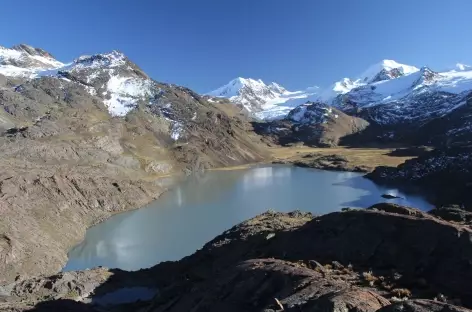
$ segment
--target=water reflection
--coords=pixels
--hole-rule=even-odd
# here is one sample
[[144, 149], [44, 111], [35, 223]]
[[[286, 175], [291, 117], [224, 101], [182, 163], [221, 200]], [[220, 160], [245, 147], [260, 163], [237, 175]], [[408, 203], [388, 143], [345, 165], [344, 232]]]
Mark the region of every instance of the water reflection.
[[[427, 209], [431, 207], [421, 197], [403, 193], [396, 189], [389, 189], [378, 186], [357, 173], [345, 172], [332, 172], [284, 166], [271, 166], [242, 170], [209, 172], [203, 176], [191, 177], [150, 205], [146, 208], [118, 215], [99, 225], [88, 230], [85, 240], [69, 253], [70, 260], [64, 270], [84, 269], [100, 265], [115, 268], [134, 270], [151, 266], [161, 261], [176, 260], [192, 253], [221, 232], [242, 221], [270, 209], [281, 211], [290, 211], [298, 209], [320, 214], [331, 212], [347, 206], [365, 207], [381, 201], [395, 202]], [[380, 197], [385, 193], [401, 196], [401, 199], [387, 200]]]
[[246, 172], [243, 177], [243, 188], [246, 190], [252, 190], [255, 188], [262, 188], [269, 187], [276, 183], [283, 183], [283, 180], [279, 180], [282, 178], [290, 178], [291, 172], [292, 174], [292, 169], [288, 167], [281, 167], [277, 168], [271, 167], [262, 167], [260, 168], [255, 168]]
[[[365, 207], [381, 201], [387, 202], [391, 202], [402, 205], [420, 208], [420, 209], [427, 210], [432, 209], [432, 206], [426, 202], [424, 198], [413, 191], [405, 193], [405, 190], [377, 185], [370, 180], [366, 179], [360, 175], [352, 176], [350, 178], [338, 181], [333, 185], [338, 186], [345, 186], [360, 191], [358, 197], [351, 198], [340, 204], [345, 207]], [[393, 195], [399, 198], [393, 199], [383, 199], [378, 197], [385, 194]]]

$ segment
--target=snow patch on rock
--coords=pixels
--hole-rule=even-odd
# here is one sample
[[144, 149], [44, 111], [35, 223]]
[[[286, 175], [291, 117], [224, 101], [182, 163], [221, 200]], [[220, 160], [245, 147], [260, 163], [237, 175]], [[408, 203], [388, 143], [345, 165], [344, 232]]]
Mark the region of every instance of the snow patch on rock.
[[183, 125], [182, 123], [178, 122], [173, 122], [171, 128], [171, 138], [175, 141], [179, 140], [184, 130]]
[[110, 113], [115, 116], [124, 116], [131, 110], [136, 107], [138, 101], [140, 100], [149, 99], [152, 95], [155, 87], [153, 82], [150, 80], [131, 77], [111, 76], [107, 84], [107, 93], [111, 98], [105, 101]]
[[332, 107], [323, 103], [319, 102], [308, 102], [293, 109], [286, 118], [296, 123], [305, 124], [314, 124], [327, 123], [329, 118], [336, 119], [339, 117], [334, 111]]

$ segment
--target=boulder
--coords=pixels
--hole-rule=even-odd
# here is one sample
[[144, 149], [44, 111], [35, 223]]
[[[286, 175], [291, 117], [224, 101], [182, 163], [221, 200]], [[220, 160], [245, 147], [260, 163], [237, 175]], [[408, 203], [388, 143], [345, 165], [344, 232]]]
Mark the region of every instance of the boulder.
[[427, 300], [407, 300], [409, 301], [400, 302], [393, 304], [378, 310], [378, 312], [472, 312], [472, 310], [464, 308], [455, 306], [448, 304], [435, 301]]
[[404, 206], [392, 203], [378, 203], [366, 209], [371, 210], [377, 210], [392, 213], [406, 215], [415, 216], [421, 218], [427, 218], [428, 216], [427, 214], [418, 209]]
[[433, 209], [434, 210], [429, 211], [430, 214], [440, 218], [448, 221], [461, 222], [466, 222], [468, 223], [472, 221], [472, 212], [467, 211], [463, 209], [456, 205], [452, 205], [448, 206], [445, 206]]
[[351, 312], [372, 312], [377, 311], [383, 307], [390, 305], [390, 301], [372, 291], [356, 289], [350, 289], [326, 295], [317, 300], [311, 311], [319, 311], [342, 312], [348, 311]]

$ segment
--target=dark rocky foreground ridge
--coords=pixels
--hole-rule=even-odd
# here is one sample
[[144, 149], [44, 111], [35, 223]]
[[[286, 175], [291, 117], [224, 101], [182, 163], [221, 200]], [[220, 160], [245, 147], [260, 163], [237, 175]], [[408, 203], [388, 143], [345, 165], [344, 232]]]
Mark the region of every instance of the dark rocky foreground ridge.
[[[179, 261], [159, 264], [150, 269], [135, 272], [101, 269], [79, 272], [62, 273], [54, 276], [22, 280], [0, 288], [3, 302], [0, 306], [4, 311], [239, 311], [414, 311], [472, 311], [458, 306], [472, 307], [472, 290], [468, 287], [472, 274], [472, 250], [471, 241], [472, 229], [467, 225], [446, 221], [416, 209], [389, 204], [379, 204], [367, 209], [351, 209], [318, 217], [299, 212], [287, 213], [268, 212], [240, 224], [218, 236], [194, 254]], [[154, 294], [139, 302], [105, 306], [104, 294], [131, 287], [154, 290]]]

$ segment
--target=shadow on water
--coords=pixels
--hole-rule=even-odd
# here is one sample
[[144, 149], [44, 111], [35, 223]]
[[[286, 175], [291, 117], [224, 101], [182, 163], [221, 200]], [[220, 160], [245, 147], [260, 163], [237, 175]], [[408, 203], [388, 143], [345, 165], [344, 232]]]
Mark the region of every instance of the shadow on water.
[[39, 303], [29, 310], [27, 311], [34, 312], [45, 312], [57, 311], [80, 312], [94, 312], [98, 311], [91, 306], [86, 304], [69, 299], [61, 299], [57, 300], [47, 301]]
[[[364, 176], [357, 176], [355, 177], [349, 178], [341, 182], [333, 183], [333, 185], [349, 187], [355, 189], [366, 191], [368, 193], [361, 195], [356, 199], [342, 203], [343, 206], [348, 207], [359, 207], [364, 208], [380, 202], [386, 202], [409, 206], [420, 209], [424, 211], [427, 211], [435, 207], [424, 199], [428, 199], [428, 194], [413, 186], [397, 186], [379, 185]], [[386, 194], [398, 197], [399, 198], [386, 199], [381, 196]]]

